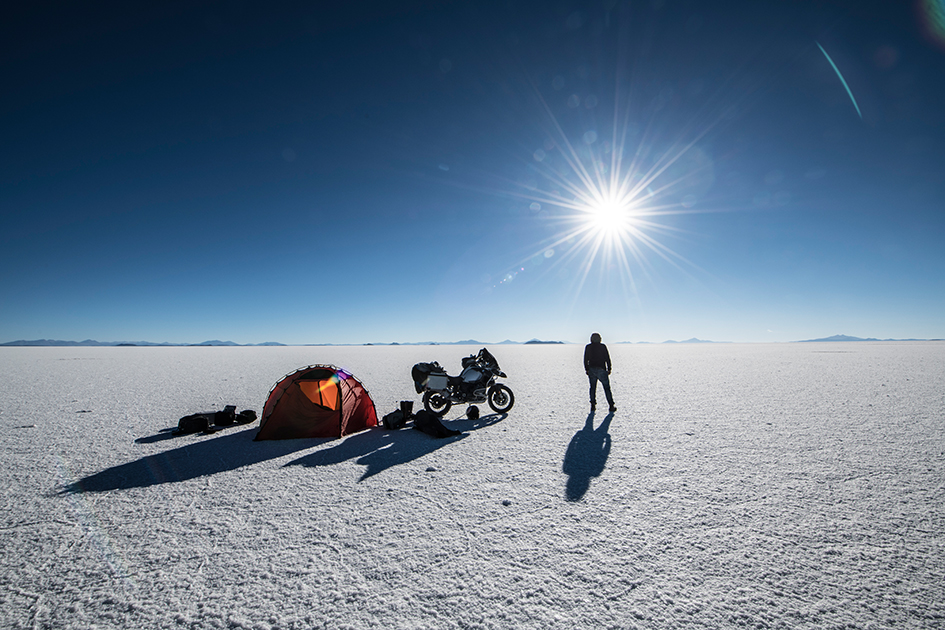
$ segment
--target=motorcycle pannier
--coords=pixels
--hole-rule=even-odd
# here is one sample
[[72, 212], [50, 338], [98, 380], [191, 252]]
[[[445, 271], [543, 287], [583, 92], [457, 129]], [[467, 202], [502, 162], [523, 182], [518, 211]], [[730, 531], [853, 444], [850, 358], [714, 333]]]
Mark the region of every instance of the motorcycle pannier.
[[427, 389], [442, 391], [446, 389], [448, 381], [447, 372], [436, 362], [430, 363], [419, 363], [414, 366], [412, 370], [412, 375], [417, 393], [421, 393]]
[[425, 385], [427, 389], [438, 391], [443, 391], [447, 389], [448, 377], [446, 373], [439, 374], [437, 373], [431, 373], [427, 378]]

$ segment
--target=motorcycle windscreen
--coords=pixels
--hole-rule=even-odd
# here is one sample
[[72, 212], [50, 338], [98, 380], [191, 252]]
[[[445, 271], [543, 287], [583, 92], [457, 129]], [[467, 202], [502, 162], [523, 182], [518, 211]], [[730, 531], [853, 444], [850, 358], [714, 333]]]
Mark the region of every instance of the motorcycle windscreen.
[[498, 364], [495, 358], [486, 348], [482, 348], [480, 351], [478, 356], [483, 365], [487, 367], [493, 367], [498, 368]]

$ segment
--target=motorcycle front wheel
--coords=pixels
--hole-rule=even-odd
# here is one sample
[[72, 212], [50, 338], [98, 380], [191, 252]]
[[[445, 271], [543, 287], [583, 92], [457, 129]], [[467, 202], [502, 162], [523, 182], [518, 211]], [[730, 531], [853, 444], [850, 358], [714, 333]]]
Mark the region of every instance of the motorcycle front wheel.
[[488, 405], [497, 413], [504, 413], [510, 410], [514, 403], [514, 396], [512, 390], [504, 384], [498, 384], [490, 388], [488, 395]]
[[441, 416], [445, 415], [448, 412], [452, 405], [450, 399], [438, 392], [428, 391], [423, 396], [423, 403], [426, 410]]

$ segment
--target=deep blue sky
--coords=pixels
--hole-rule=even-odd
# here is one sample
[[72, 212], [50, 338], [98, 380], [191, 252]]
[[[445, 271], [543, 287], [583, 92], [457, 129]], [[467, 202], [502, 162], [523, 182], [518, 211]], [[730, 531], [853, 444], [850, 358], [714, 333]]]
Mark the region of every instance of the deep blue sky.
[[[582, 341], [596, 329], [610, 342], [698, 338], [737, 341], [785, 341], [838, 334], [900, 338], [945, 336], [945, 34], [936, 39], [935, 2], [713, 2], [604, 0], [595, 2], [188, 3], [127, 4], [23, 3], [0, 24], [3, 98], [0, 102], [0, 341], [41, 338], [194, 342], [217, 338], [239, 342], [332, 343], [555, 339]], [[650, 191], [632, 202], [646, 222], [593, 257], [579, 238], [558, 243], [581, 211], [579, 169], [604, 164], [609, 177], [622, 146], [621, 177], [646, 176]]]

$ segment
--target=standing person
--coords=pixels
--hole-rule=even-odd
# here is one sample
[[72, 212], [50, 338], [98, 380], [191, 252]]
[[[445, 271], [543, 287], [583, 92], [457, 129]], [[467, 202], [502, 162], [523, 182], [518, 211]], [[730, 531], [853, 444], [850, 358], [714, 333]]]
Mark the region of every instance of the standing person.
[[589, 378], [590, 390], [590, 400], [591, 410], [596, 409], [596, 399], [597, 381], [601, 382], [611, 412], [617, 411], [611, 392], [609, 377], [612, 367], [611, 361], [607, 347], [602, 342], [601, 334], [595, 332], [591, 335], [589, 344], [585, 346], [584, 361], [585, 371]]

